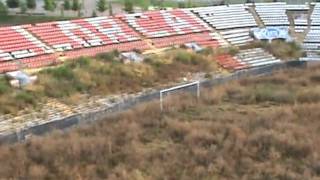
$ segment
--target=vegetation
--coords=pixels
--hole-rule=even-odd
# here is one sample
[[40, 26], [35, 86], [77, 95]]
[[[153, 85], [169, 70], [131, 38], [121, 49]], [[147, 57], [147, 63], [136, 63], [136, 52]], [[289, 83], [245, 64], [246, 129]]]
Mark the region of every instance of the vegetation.
[[54, 11], [56, 8], [56, 2], [53, 0], [44, 0], [44, 9], [48, 11]]
[[6, 0], [6, 3], [9, 8], [18, 8], [19, 6], [19, 0]]
[[27, 4], [24, 0], [21, 0], [19, 4], [20, 8], [20, 11], [22, 14], [26, 13], [28, 9]]
[[[197, 54], [183, 50], [173, 50], [164, 55], [158, 56], [154, 55], [147, 58], [146, 63], [136, 64], [137, 63], [123, 64], [118, 57], [119, 52], [104, 53], [99, 55], [95, 58], [89, 58], [83, 57], [76, 60], [72, 60], [67, 62], [61, 66], [44, 70], [38, 73], [38, 80], [35, 84], [20, 90], [16, 90], [12, 88], [8, 87], [9, 90], [0, 95], [0, 113], [15, 113], [22, 108], [18, 103], [21, 103], [16, 101], [18, 93], [22, 92], [41, 102], [46, 100], [46, 98], [57, 98], [67, 103], [71, 103], [67, 100], [78, 94], [101, 95], [107, 95], [117, 93], [127, 93], [140, 91], [144, 88], [157, 87], [168, 83], [177, 81], [191, 73], [204, 72], [213, 72], [216, 68], [216, 64], [207, 55]], [[32, 108], [37, 104], [33, 102], [26, 101], [23, 107]], [[10, 86], [5, 83], [5, 87]]]
[[133, 13], [133, 2], [130, 0], [125, 0], [124, 5], [124, 10], [129, 13]]
[[73, 11], [77, 11], [80, 10], [81, 6], [80, 2], [78, 1], [80, 0], [72, 0], [72, 4], [71, 8]]
[[0, 145], [0, 177], [4, 179], [172, 179], [283, 179], [291, 180], [298, 179], [318, 179], [320, 175], [319, 142], [319, 102], [320, 74], [320, 68], [303, 70], [295, 70], [280, 72], [272, 76], [246, 79], [224, 85], [202, 93], [201, 99], [197, 100], [193, 97], [184, 95], [166, 101], [164, 113], [159, 112], [158, 103], [147, 104], [122, 114], [91, 125], [74, 129], [68, 133], [58, 132], [43, 138], [35, 138], [25, 143], [13, 145]]
[[244, 48], [260, 47], [265, 49], [276, 57], [281, 59], [284, 60], [296, 60], [303, 56], [303, 51], [299, 45], [295, 42], [286, 42], [282, 40], [274, 40], [270, 43], [266, 42], [256, 42], [251, 44], [251, 45], [243, 47]]
[[63, 6], [64, 8], [64, 10], [70, 10], [71, 9], [71, 5], [70, 0], [64, 0]]
[[0, 15], [2, 16], [6, 16], [8, 14], [8, 10], [6, 5], [2, 2], [0, 2]]
[[100, 0], [98, 1], [97, 2], [97, 10], [102, 13], [102, 12], [106, 11], [107, 7], [107, 3], [106, 0]]
[[28, 9], [35, 9], [36, 7], [36, 0], [27, 0], [26, 4]]

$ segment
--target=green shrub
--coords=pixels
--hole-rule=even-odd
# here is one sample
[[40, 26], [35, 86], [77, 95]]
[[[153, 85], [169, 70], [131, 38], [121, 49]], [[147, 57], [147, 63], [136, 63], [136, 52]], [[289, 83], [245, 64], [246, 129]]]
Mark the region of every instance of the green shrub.
[[260, 103], [261, 102], [265, 102], [269, 101], [270, 102], [283, 103], [287, 104], [288, 103], [293, 103], [294, 101], [294, 97], [293, 93], [288, 90], [289, 89], [277, 88], [271, 85], [265, 85], [263, 86], [258, 86], [256, 90], [253, 92], [255, 97], [256, 102]]
[[73, 71], [72, 71], [71, 67], [67, 67], [66, 65], [59, 67], [46, 70], [45, 72], [44, 70], [45, 73], [50, 75], [54, 78], [59, 79], [68, 79], [70, 80], [75, 78], [74, 75]]
[[213, 54], [213, 49], [211, 48], [206, 48], [202, 49], [199, 53], [205, 55], [209, 55]]
[[31, 94], [27, 92], [23, 91], [19, 92], [18, 92], [15, 97], [16, 100], [20, 103], [26, 104], [30, 104], [34, 105], [36, 102], [36, 98]]
[[9, 90], [9, 88], [10, 88], [8, 83], [4, 78], [0, 78], [0, 94], [3, 94]]
[[90, 58], [86, 57], [81, 57], [75, 60], [71, 63], [71, 67], [80, 67], [85, 68], [89, 66], [90, 64]]
[[98, 54], [96, 57], [101, 60], [107, 61], [111, 62], [109, 61], [113, 61], [116, 60], [117, 56], [118, 58], [120, 54], [119, 51], [115, 50], [110, 52]]
[[176, 54], [174, 59], [179, 62], [186, 64], [189, 64], [191, 62], [192, 58], [191, 54], [187, 52], [179, 51], [178, 50], [177, 54]]
[[233, 56], [237, 54], [239, 51], [239, 49], [235, 47], [232, 47], [228, 48], [228, 53]]

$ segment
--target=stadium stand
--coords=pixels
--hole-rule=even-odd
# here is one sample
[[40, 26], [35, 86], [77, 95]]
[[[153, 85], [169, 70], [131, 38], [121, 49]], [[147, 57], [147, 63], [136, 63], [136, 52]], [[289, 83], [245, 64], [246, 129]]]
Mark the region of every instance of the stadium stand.
[[196, 8], [192, 9], [193, 12], [197, 14], [205, 21], [216, 29], [219, 30], [234, 28], [254, 27], [257, 26], [257, 25], [253, 16], [253, 15], [248, 12], [245, 5], [240, 4], [240, 5], [219, 6], [205, 7]]
[[48, 65], [53, 64], [56, 58], [52, 53], [54, 52], [52, 49], [40, 41], [35, 37], [24, 29], [31, 26], [31, 25], [25, 25], [21, 26], [4, 27], [0, 28], [0, 73], [17, 70], [22, 67], [30, 67], [34, 68]]
[[308, 29], [308, 19], [305, 17], [299, 17], [294, 19], [295, 31], [297, 33], [302, 33], [306, 30]]
[[287, 4], [284, 2], [276, 2], [274, 3], [255, 3], [255, 9], [265, 26], [288, 26], [290, 25], [286, 12]]
[[286, 6], [286, 10], [288, 11], [292, 11], [294, 12], [293, 17], [294, 28], [296, 33], [301, 33], [306, 32], [304, 31], [308, 29], [308, 16], [310, 8], [310, 7], [308, 3], [304, 3], [306, 4], [287, 4]]
[[[164, 48], [172, 46], [194, 43], [199, 46], [216, 48], [223, 46], [234, 45], [238, 46], [245, 45], [254, 40], [249, 34], [251, 28], [256, 26], [260, 21], [252, 10], [256, 10], [257, 14], [265, 26], [289, 26], [289, 21], [285, 11], [305, 11], [309, 12], [310, 7], [306, 4], [300, 5], [288, 5], [285, 3], [277, 2], [275, 3], [262, 3], [229, 5], [183, 9], [152, 11], [142, 13], [128, 14], [110, 17], [100, 17], [88, 18], [66, 21], [59, 21], [0, 28], [0, 72], [12, 71], [22, 68], [35, 68], [57, 64], [57, 58], [76, 58], [80, 56], [91, 56], [116, 49], [120, 51], [129, 51], [138, 50], [142, 51], [153, 48]], [[315, 3], [314, 11], [311, 16], [311, 27], [304, 41], [303, 47], [312, 58], [316, 56], [311, 53], [319, 52], [320, 42], [319, 32], [320, 30], [320, 4]], [[305, 32], [308, 28], [308, 15], [294, 18], [295, 28], [296, 32]], [[238, 63], [237, 57], [228, 57], [229, 60], [234, 59]], [[240, 65], [251, 66], [251, 64], [241, 62]], [[221, 56], [222, 61], [225, 56]]]
[[189, 11], [185, 9], [178, 9], [174, 10], [163, 11], [165, 10], [157, 11], [151, 11], [143, 13], [129, 14], [124, 15], [119, 17], [124, 19], [130, 25], [145, 36], [149, 38], [153, 38], [166, 37], [176, 35], [180, 35], [200, 32], [204, 32], [209, 30], [206, 24], [199, 19], [193, 14]]
[[319, 56], [320, 48], [320, 7], [320, 3], [316, 3], [314, 7], [314, 9], [311, 16], [311, 25], [309, 31], [306, 36], [303, 43], [302, 47], [306, 53], [308, 57], [304, 57], [300, 59], [303, 60], [320, 60], [320, 54]]
[[217, 47], [218, 41], [214, 39], [209, 33], [210, 29], [207, 24], [193, 14], [193, 13], [186, 9], [178, 9], [172, 10], [151, 11], [143, 13], [127, 14], [119, 17], [144, 36], [151, 39], [152, 43], [156, 48], [160, 48], [165, 47], [176, 45], [181, 45], [187, 43], [194, 42], [204, 46], [207, 45], [211, 47]]
[[215, 37], [215, 36], [208, 32], [204, 32], [206, 33], [186, 34], [188, 35], [173, 36], [165, 38], [156, 38], [152, 40], [156, 48], [162, 48], [170, 46], [179, 45], [181, 45], [192, 42], [196, 43], [201, 46], [208, 47], [216, 48], [220, 45], [218, 40]]
[[[61, 21], [46, 23], [40, 23], [35, 25], [28, 28], [27, 29], [38, 37], [43, 41], [52, 47], [57, 51], [63, 51], [94, 47], [99, 46], [108, 46], [116, 44], [137, 41], [141, 40], [137, 33], [130, 28], [125, 24], [120, 21], [119, 19], [111, 17], [94, 17], [96, 18], [91, 18], [68, 21]], [[131, 49], [139, 48], [139, 46], [132, 46]]]
[[221, 55], [217, 57], [217, 61], [223, 68], [231, 70], [237, 70], [249, 68], [252, 68], [260, 66], [268, 65], [281, 62], [281, 60], [277, 59], [267, 52], [260, 48], [256, 48], [254, 49], [240, 50], [240, 52], [235, 56], [225, 55]]
[[240, 28], [236, 29], [232, 29], [228, 30], [220, 31], [220, 34], [231, 44], [237, 46], [245, 45], [253, 41], [253, 39], [250, 35], [250, 28]]
[[13, 26], [11, 27], [6, 27], [0, 28], [0, 61], [6, 61], [24, 58], [37, 56], [46, 54], [54, 52], [50, 48], [38, 40], [38, 39], [33, 36], [22, 27], [20, 26]]
[[309, 3], [304, 3], [306, 4], [287, 4], [286, 6], [286, 10], [291, 11], [308, 11], [310, 8], [308, 4]]
[[240, 4], [241, 5], [218, 6], [207, 7], [193, 8], [191, 11], [195, 13], [206, 22], [221, 33], [223, 37], [233, 45], [243, 45], [253, 40], [249, 35], [250, 27], [256, 27], [257, 25], [255, 20], [252, 14], [246, 10], [247, 6]]
[[310, 18], [311, 20], [311, 25], [314, 26], [320, 26], [320, 3], [315, 3], [314, 6], [314, 8]]

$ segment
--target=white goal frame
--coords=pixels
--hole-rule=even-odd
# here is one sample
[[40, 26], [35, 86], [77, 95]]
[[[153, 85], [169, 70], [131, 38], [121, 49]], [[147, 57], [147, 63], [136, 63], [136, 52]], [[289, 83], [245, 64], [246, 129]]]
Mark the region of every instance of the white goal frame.
[[177, 90], [193, 86], [197, 86], [197, 98], [201, 97], [200, 96], [200, 81], [197, 81], [190, 83], [174, 87], [162, 90], [158, 93], [160, 93], [160, 108], [162, 112], [163, 110], [163, 95], [164, 93], [168, 93], [168, 92]]

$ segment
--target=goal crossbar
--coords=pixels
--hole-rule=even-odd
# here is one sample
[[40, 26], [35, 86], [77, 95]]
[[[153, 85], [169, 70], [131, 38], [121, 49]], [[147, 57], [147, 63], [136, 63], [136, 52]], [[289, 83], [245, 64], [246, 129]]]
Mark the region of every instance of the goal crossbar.
[[200, 81], [196, 81], [191, 83], [181, 85], [166, 89], [160, 91], [160, 108], [162, 112], [163, 108], [163, 94], [168, 92], [177, 90], [193, 86], [197, 86], [197, 96], [199, 99], [200, 95]]

